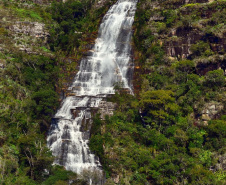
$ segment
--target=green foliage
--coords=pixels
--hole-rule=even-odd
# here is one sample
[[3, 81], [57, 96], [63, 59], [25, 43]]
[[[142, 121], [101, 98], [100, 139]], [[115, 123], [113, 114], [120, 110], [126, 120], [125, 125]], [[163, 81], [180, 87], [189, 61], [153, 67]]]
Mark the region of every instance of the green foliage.
[[[175, 184], [176, 182], [193, 184], [205, 182], [216, 183], [217, 181], [221, 181], [220, 178], [216, 178], [213, 172], [209, 171], [209, 167], [214, 164], [212, 151], [205, 148], [209, 145], [206, 141], [207, 136], [212, 139], [212, 136], [208, 136], [208, 131], [201, 129], [201, 130], [196, 127], [189, 121], [187, 117], [179, 117], [175, 124], [162, 128], [161, 125], [157, 125], [153, 128], [147, 126], [143, 127], [141, 120], [133, 122], [126, 120], [127, 113], [124, 111], [125, 117], [121, 116], [120, 112], [116, 112], [116, 114], [110, 118], [108, 118], [104, 121], [98, 121], [98, 125], [101, 123], [104, 128], [101, 135], [99, 132], [92, 135], [91, 139], [92, 143], [90, 146], [93, 151], [99, 151], [100, 146], [101, 144], [101, 153], [95, 153], [103, 159], [102, 163], [106, 171], [111, 174], [115, 172], [119, 174], [126, 173], [125, 177], [120, 175], [120, 182], [124, 182], [124, 180], [130, 178], [130, 184], [144, 184], [148, 182], [153, 182], [156, 184]], [[162, 104], [172, 101], [172, 92], [164, 92], [158, 91], [153, 93], [148, 92], [141, 96], [147, 101], [141, 100], [142, 105], [151, 104], [152, 102], [153, 107], [162, 107]], [[150, 100], [145, 99], [150, 96]], [[152, 98], [157, 96], [156, 100]], [[225, 133], [223, 129], [221, 133]], [[107, 167], [111, 165], [111, 169]], [[164, 97], [160, 100], [162, 96]], [[218, 137], [217, 135], [213, 137]]]
[[[157, 8], [153, 8], [155, 1], [140, 0], [138, 4], [135, 20], [134, 35], [136, 62], [141, 62], [141, 86], [146, 79], [146, 86], [141, 91], [140, 95], [133, 96], [126, 93], [119, 84], [115, 89], [117, 93], [109, 100], [117, 103], [117, 109], [112, 117], [107, 117], [102, 122], [99, 117], [95, 117], [91, 131], [90, 148], [99, 158], [108, 178], [119, 174], [119, 184], [225, 184], [225, 173], [215, 167], [219, 155], [225, 154], [225, 115], [218, 119], [209, 121], [207, 126], [195, 126], [204, 103], [212, 100], [224, 102], [225, 77], [223, 70], [208, 71], [204, 77], [199, 76], [193, 59], [198, 57], [203, 59], [217, 53], [214, 39], [218, 40], [224, 32], [225, 10], [224, 1], [216, 1], [212, 3], [193, 5], [189, 4], [182, 7], [184, 1], [177, 0], [159, 1]], [[46, 145], [45, 136], [49, 126], [51, 116], [58, 106], [58, 96], [55, 91], [56, 87], [56, 82], [59, 78], [59, 62], [63, 69], [67, 65], [52, 56], [28, 55], [15, 53], [13, 49], [0, 53], [0, 58], [6, 62], [5, 69], [1, 69], [0, 80], [0, 164], [5, 167], [0, 169], [0, 184], [67, 184], [73, 182], [73, 184], [87, 184], [85, 180], [78, 180], [76, 175], [58, 166], [51, 166], [53, 159]], [[40, 21], [52, 23], [48, 25], [50, 35], [48, 43], [52, 52], [62, 50], [69, 53], [79, 50], [81, 46], [93, 41], [101, 18], [108, 7], [113, 1], [108, 2], [102, 8], [89, 11], [93, 1], [76, 1], [70, 0], [65, 3], [55, 1], [48, 10], [38, 5], [33, 3], [31, 9], [19, 6], [17, 2], [13, 1], [12, 11], [22, 20]], [[194, 28], [199, 33], [204, 32], [203, 41], [199, 41], [191, 46], [192, 55], [189, 60], [185, 59], [181, 60], [182, 56], [177, 56], [171, 60], [166, 55], [166, 40], [175, 28], [177, 34], [177, 28], [181, 28], [185, 35]], [[0, 29], [0, 36], [6, 44], [5, 38], [10, 34], [3, 25]], [[38, 47], [48, 54], [48, 45]], [[176, 44], [181, 41], [181, 36], [174, 36]], [[4, 0], [5, 8], [9, 7], [11, 2]], [[158, 19], [150, 21], [155, 14]], [[208, 170], [213, 167], [215, 172]], [[223, 109], [219, 114], [225, 113]]]
[[43, 47], [39, 47], [44, 51], [47, 52], [50, 52], [49, 49], [45, 48], [47, 47], [41, 46]]
[[198, 56], [203, 56], [201, 55], [208, 56], [209, 56], [213, 54], [213, 53], [210, 49], [210, 47], [208, 43], [201, 41], [197, 43], [192, 45], [190, 49], [192, 51], [193, 55]]
[[103, 14], [107, 9], [115, 0], [106, 2], [105, 6], [99, 8], [92, 8], [93, 0], [82, 1], [76, 0], [69, 0], [65, 2], [59, 1], [53, 1], [49, 10], [51, 14], [54, 21], [50, 28], [50, 37], [48, 41], [52, 51], [57, 51], [61, 50], [69, 54], [73, 54], [76, 50], [81, 49], [81, 45], [85, 44], [84, 38], [88, 37], [89, 41], [94, 39], [89, 37], [96, 37], [96, 35], [99, 23], [104, 14]]
[[157, 28], [158, 33], [160, 33], [160, 34], [164, 32], [166, 30], [166, 26], [168, 26], [164, 23], [160, 22], [158, 22], [156, 26]]
[[172, 91], [157, 90], [155, 91], [147, 91], [141, 94], [140, 106], [142, 107], [143, 111], [143, 115], [145, 116], [147, 123], [158, 124], [167, 124], [175, 121], [175, 118], [177, 114], [178, 108], [178, 107], [175, 103], [175, 99], [172, 97], [173, 93]]
[[153, 44], [149, 49], [147, 52], [149, 55], [149, 56], [153, 56], [153, 58], [154, 64], [158, 65], [163, 64], [164, 60], [163, 59], [164, 52], [162, 47], [158, 44]]
[[177, 70], [187, 73], [191, 73], [195, 71], [195, 63], [192, 61], [186, 60], [182, 60], [181, 62], [180, 60], [176, 68]]
[[53, 184], [55, 185], [60, 184], [58, 185], [69, 184], [67, 183], [71, 180], [75, 180], [77, 176], [73, 172], [64, 170], [63, 167], [58, 166], [54, 166], [52, 170], [51, 171], [51, 176], [41, 184], [44, 185], [53, 185]]
[[8, 33], [6, 29], [1, 27], [0, 28], [0, 35], [7, 35]]
[[51, 115], [55, 112], [54, 111], [52, 108], [55, 106], [58, 99], [57, 100], [57, 95], [55, 91], [51, 90], [41, 90], [37, 92], [36, 91], [33, 95], [33, 98], [36, 102], [36, 112], [37, 116], [42, 115]]
[[170, 27], [171, 26], [172, 26], [175, 21], [177, 17], [176, 11], [174, 11], [170, 9], [171, 10], [163, 11], [162, 14], [165, 18], [166, 19], [165, 23], [166, 21], [166, 26]]
[[224, 87], [225, 85], [225, 78], [223, 70], [212, 70], [214, 71], [209, 71], [205, 76], [205, 83], [204, 81], [205, 86], [210, 87], [208, 88], [213, 88], [215, 91], [217, 88]]
[[151, 87], [154, 87], [156, 90], [163, 89], [161, 88], [167, 85], [168, 78], [167, 76], [160, 73], [156, 71], [147, 76], [148, 79]]
[[226, 149], [224, 148], [226, 135], [225, 136], [226, 130], [226, 121], [224, 120], [213, 120], [215, 121], [211, 121], [209, 125], [205, 128], [208, 133], [207, 137], [206, 141], [207, 140], [206, 146], [207, 148], [212, 150], [212, 151], [220, 149], [222, 150], [224, 150], [220, 152], [223, 152]]
[[[0, 153], [0, 158], [6, 165], [7, 170], [3, 170], [2, 173], [5, 184], [35, 184], [44, 180], [43, 174], [45, 169], [49, 170], [53, 161], [51, 154], [46, 146], [46, 141], [43, 134], [47, 131], [48, 123], [50, 123], [50, 119], [56, 107], [58, 100], [56, 92], [54, 90], [57, 77], [58, 68], [56, 66], [56, 60], [43, 56], [21, 54], [13, 53], [8, 56], [7, 65], [0, 76], [1, 80], [0, 86], [3, 87], [0, 89], [1, 109], [1, 117], [0, 115], [1, 124], [0, 129], [2, 134], [1, 145], [3, 149]], [[56, 76], [56, 80], [52, 78]]]
[[16, 13], [19, 17], [24, 18], [28, 17], [34, 20], [42, 21], [42, 17], [36, 12], [31, 10], [19, 8], [16, 8], [14, 9]]
[[192, 8], [199, 5], [198, 3], [190, 3], [192, 4], [187, 4], [182, 7], [185, 7]]
[[105, 157], [104, 156], [104, 151], [103, 146], [104, 140], [102, 139], [101, 132], [101, 123], [102, 123], [99, 117], [99, 115], [98, 115], [94, 118], [91, 130], [91, 134], [96, 135], [90, 139], [89, 146], [96, 155], [100, 156], [101, 161], [104, 161]]
[[52, 29], [50, 30], [50, 34], [51, 36], [49, 40], [51, 50], [55, 51], [57, 48], [69, 52], [75, 47], [79, 47], [79, 40], [81, 36], [81, 35], [74, 33], [82, 28], [82, 20], [87, 13], [85, 7], [90, 5], [85, 3], [89, 3], [92, 1], [76, 1], [70, 0], [63, 3], [62, 1], [58, 2], [54, 1], [51, 5], [51, 7], [50, 11], [52, 15], [53, 20], [55, 20], [58, 24], [57, 26], [53, 25]]
[[[210, 25], [211, 13], [215, 13], [216, 3], [198, 4], [183, 6], [184, 1], [174, 0], [158, 2], [159, 6], [153, 9], [154, 1], [149, 1], [143, 0], [138, 2], [137, 12], [135, 18], [135, 29], [133, 38], [135, 50], [135, 59], [141, 69], [138, 74], [141, 82], [141, 87], [140, 94], [132, 99], [121, 92], [124, 92], [117, 87], [117, 93], [109, 100], [117, 103], [118, 107], [113, 116], [98, 124], [98, 133], [93, 133], [91, 137], [93, 151], [98, 151], [97, 155], [104, 158], [102, 162], [105, 170], [113, 176], [118, 173], [120, 178], [119, 183], [127, 183], [129, 178], [129, 184], [224, 184], [224, 175], [221, 170], [217, 170], [216, 165], [218, 159], [215, 157], [225, 153], [225, 125], [224, 115], [220, 120], [209, 121], [208, 125], [204, 126], [197, 123], [201, 119], [200, 115], [206, 102], [214, 100], [215, 101], [224, 102], [225, 97], [224, 93], [225, 83], [225, 78], [222, 70], [211, 71], [201, 76], [196, 65], [196, 58], [203, 59], [203, 61], [210, 56], [216, 53], [214, 38], [219, 39], [209, 34], [205, 35], [207, 26]], [[188, 49], [193, 53], [186, 58], [182, 56], [169, 57], [165, 52], [173, 48], [178, 51], [178, 45], [182, 44], [192, 30], [199, 33], [203, 31], [205, 36], [202, 37], [203, 41], [198, 41]], [[221, 12], [221, 17], [218, 13], [216, 19], [221, 24], [223, 13]], [[169, 43], [169, 35], [178, 36], [176, 39]], [[204, 71], [211, 70], [206, 62]], [[99, 142], [103, 147], [96, 146]], [[223, 110], [217, 114], [224, 114]], [[215, 172], [208, 169], [214, 168]], [[154, 20], [149, 18], [154, 16]], [[181, 47], [183, 52], [184, 46]]]

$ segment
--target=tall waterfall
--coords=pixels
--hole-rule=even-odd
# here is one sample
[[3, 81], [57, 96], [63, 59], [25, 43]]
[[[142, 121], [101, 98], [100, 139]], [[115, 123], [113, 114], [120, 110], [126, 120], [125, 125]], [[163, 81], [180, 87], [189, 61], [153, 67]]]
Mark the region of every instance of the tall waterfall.
[[131, 48], [130, 44], [131, 38], [131, 28], [133, 23], [136, 6], [136, 0], [120, 0], [114, 5], [113, 5], [104, 17], [100, 26], [98, 37], [95, 42], [95, 45], [91, 51], [89, 56], [83, 59], [80, 64], [80, 69], [75, 78], [72, 84], [69, 88], [71, 96], [66, 97], [63, 102], [61, 107], [55, 115], [53, 119], [47, 140], [48, 145], [53, 154], [56, 158], [54, 163], [64, 166], [68, 170], [80, 173], [85, 169], [101, 169], [101, 165], [97, 157], [90, 152], [88, 145], [90, 135], [91, 119], [92, 109], [97, 108], [101, 100], [109, 94], [114, 94], [114, 89], [113, 87], [116, 82], [122, 82], [125, 88], [128, 88], [132, 93], [131, 86], [131, 70], [133, 67], [130, 56], [131, 54]]

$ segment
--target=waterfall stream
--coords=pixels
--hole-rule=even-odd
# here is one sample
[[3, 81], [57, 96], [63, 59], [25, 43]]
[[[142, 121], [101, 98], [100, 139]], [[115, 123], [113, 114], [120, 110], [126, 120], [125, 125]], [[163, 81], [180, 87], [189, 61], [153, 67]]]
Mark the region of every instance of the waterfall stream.
[[131, 55], [131, 48], [130, 44], [132, 31], [131, 29], [133, 24], [136, 5], [136, 0], [120, 0], [112, 6], [104, 17], [100, 26], [98, 37], [95, 42], [95, 45], [91, 51], [89, 56], [83, 59], [80, 64], [80, 68], [72, 84], [69, 88], [71, 96], [66, 97], [62, 103], [61, 107], [55, 115], [52, 122], [47, 140], [48, 146], [56, 158], [54, 163], [64, 166], [67, 169], [79, 173], [86, 169], [97, 169], [101, 170], [101, 165], [97, 157], [90, 152], [88, 145], [90, 134], [91, 120], [92, 110], [99, 107], [98, 106], [101, 100], [109, 94], [114, 94], [114, 85], [116, 82], [120, 82], [128, 89], [132, 92], [131, 87], [131, 78], [133, 66]]

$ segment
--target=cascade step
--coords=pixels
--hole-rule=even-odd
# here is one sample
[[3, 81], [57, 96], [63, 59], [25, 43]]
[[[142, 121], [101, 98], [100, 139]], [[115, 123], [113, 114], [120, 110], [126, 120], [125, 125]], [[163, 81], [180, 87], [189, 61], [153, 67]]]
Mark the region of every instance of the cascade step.
[[[108, 97], [112, 97], [115, 92], [114, 88], [114, 84], [118, 83], [122, 83], [125, 88], [117, 90], [121, 92], [130, 93], [133, 91], [129, 88], [130, 80], [131, 82], [130, 75], [133, 67], [131, 58], [131, 46], [130, 46], [132, 31], [132, 25], [136, 7], [137, 0], [122, 0], [113, 5], [104, 17], [100, 26], [99, 33], [92, 50], [84, 50], [84, 58], [80, 61], [79, 71], [76, 75], [72, 84], [67, 90], [65, 89], [66, 96], [60, 108], [52, 119], [52, 122], [47, 140], [48, 146], [56, 158], [54, 163], [64, 166], [68, 170], [70, 170], [79, 174], [85, 169], [92, 168], [102, 174], [102, 168], [98, 158], [93, 154], [91, 152], [88, 145], [92, 121], [91, 116], [99, 111], [101, 119], [104, 120], [106, 115], [112, 116], [116, 107], [116, 103], [108, 102], [106, 101]], [[104, 183], [98, 183], [101, 185]]]

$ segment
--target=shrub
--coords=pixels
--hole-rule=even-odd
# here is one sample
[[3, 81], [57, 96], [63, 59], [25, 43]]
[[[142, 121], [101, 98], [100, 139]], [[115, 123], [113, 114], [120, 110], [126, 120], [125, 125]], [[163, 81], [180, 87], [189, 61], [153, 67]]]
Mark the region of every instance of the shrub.
[[220, 87], [223, 87], [225, 84], [225, 80], [224, 71], [222, 70], [216, 70], [212, 71], [209, 71], [205, 76], [205, 80], [204, 85], [208, 87], [213, 88], [215, 90]]
[[184, 72], [188, 74], [189, 73], [191, 73], [195, 71], [195, 63], [193, 61], [187, 60], [182, 60], [184, 61], [180, 61], [177, 65], [176, 69], [180, 71]]
[[190, 50], [191, 50], [193, 55], [198, 56], [204, 55], [204, 54], [208, 55], [208, 56], [212, 54], [211, 50], [210, 52], [210, 47], [208, 43], [201, 41], [199, 42], [198, 42], [195, 44], [191, 45]]
[[172, 91], [166, 90], [158, 90], [154, 91], [147, 91], [141, 94], [140, 107], [141, 105], [143, 112], [143, 114], [146, 118], [148, 124], [148, 122], [151, 123], [148, 120], [155, 122], [159, 124], [164, 123], [172, 123], [175, 119], [176, 114], [177, 116], [178, 107], [175, 103], [175, 99], [172, 97], [173, 93]]

